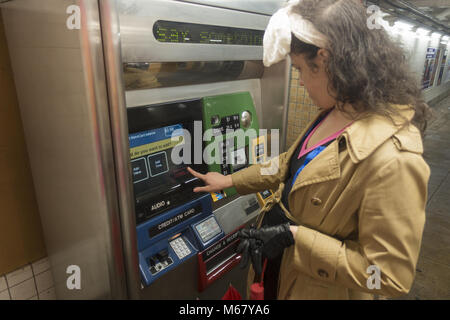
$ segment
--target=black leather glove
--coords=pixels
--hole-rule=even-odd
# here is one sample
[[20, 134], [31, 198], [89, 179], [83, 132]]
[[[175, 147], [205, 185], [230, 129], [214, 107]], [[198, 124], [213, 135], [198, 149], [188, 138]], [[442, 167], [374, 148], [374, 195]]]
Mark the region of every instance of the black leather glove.
[[261, 276], [262, 270], [262, 263], [263, 257], [270, 259], [273, 259], [282, 253], [286, 247], [293, 245], [295, 241], [291, 231], [289, 223], [285, 223], [285, 224], [257, 229], [253, 226], [248, 229], [244, 229], [239, 231], [238, 235], [241, 241], [237, 249], [237, 253], [242, 254], [241, 267], [245, 268], [248, 264], [249, 258], [250, 257], [256, 274]]

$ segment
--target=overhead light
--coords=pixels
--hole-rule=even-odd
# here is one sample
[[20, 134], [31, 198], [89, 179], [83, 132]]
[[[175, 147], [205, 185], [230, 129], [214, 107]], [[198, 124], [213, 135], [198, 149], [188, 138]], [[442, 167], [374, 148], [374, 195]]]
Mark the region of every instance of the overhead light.
[[414, 26], [411, 24], [404, 22], [400, 21], [396, 21], [394, 26], [396, 26], [394, 27], [400, 30], [406, 31], [410, 31]]
[[424, 36], [428, 36], [430, 32], [430, 30], [423, 28], [418, 28], [416, 32], [419, 35]]
[[433, 38], [439, 38], [443, 35], [442, 34], [437, 32], [433, 32], [431, 36]]

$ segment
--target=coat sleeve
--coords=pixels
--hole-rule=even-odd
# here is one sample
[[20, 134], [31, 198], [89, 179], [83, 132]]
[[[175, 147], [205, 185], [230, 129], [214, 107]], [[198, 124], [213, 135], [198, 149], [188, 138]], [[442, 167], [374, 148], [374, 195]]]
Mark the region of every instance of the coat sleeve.
[[239, 194], [244, 195], [269, 189], [276, 190], [281, 181], [284, 181], [284, 177], [286, 173], [287, 163], [287, 151], [274, 158], [262, 164], [256, 164], [232, 174], [232, 181], [234, 186]]
[[427, 195], [427, 186], [430, 170], [422, 157], [409, 153], [403, 157], [393, 159], [369, 179], [358, 215], [359, 219], [359, 233], [357, 241], [346, 240], [342, 241], [301, 225], [295, 236], [295, 249], [294, 258], [295, 266], [298, 270], [323, 281], [369, 293], [392, 297], [408, 293], [412, 285], [421, 244], [422, 235], [425, 222], [425, 210]]

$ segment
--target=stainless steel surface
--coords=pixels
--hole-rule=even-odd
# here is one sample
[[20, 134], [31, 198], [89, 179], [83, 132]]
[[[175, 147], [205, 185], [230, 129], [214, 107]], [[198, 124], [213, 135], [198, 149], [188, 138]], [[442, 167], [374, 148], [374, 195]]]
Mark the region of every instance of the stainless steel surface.
[[233, 9], [243, 11], [268, 15], [272, 15], [274, 13], [288, 1], [286, 0], [229, 0], [181, 0], [179, 1], [201, 4], [205, 5]]
[[[87, 299], [126, 298], [125, 272], [122, 251], [118, 205], [109, 121], [106, 83], [97, 2], [89, 0], [70, 1], [60, 0], [18, 0], [6, 4], [2, 10], [26, 140], [43, 229], [58, 299]], [[66, 28], [66, 8], [74, 3], [80, 6], [81, 18], [81, 30], [70, 30]], [[65, 271], [72, 264], [81, 268], [81, 290], [69, 290], [65, 284], [70, 275]]]
[[124, 84], [122, 72], [122, 66], [119, 23], [118, 18], [116, 4], [115, 0], [99, 0], [100, 7], [102, 26], [103, 43], [104, 47], [110, 108], [111, 126], [114, 150], [115, 169], [118, 186], [119, 203], [121, 215], [122, 229], [122, 234], [124, 246], [124, 252], [128, 283], [128, 293], [130, 298], [135, 299], [139, 297], [140, 280], [136, 235], [136, 225], [134, 209], [134, 196], [132, 187], [131, 172], [129, 157], [128, 126], [124, 92]]
[[185, 61], [221, 61], [244, 60], [262, 60], [263, 51], [262, 47], [235, 45], [182, 44], [160, 43], [153, 37], [153, 24], [158, 20], [171, 20], [181, 22], [185, 22], [261, 30], [265, 30], [268, 20], [267, 16], [248, 13], [182, 2], [167, 0], [117, 0], [120, 16], [120, 29], [122, 45], [122, 56], [124, 62], [162, 62]]
[[125, 86], [125, 90], [152, 89], [152, 88], [169, 87], [217, 82], [261, 78], [264, 72], [264, 66], [262, 61], [192, 61], [190, 62], [158, 62], [154, 63], [150, 62], [142, 63], [125, 63], [123, 67]]
[[235, 230], [242, 225], [246, 224], [253, 219], [258, 215], [260, 208], [259, 204], [257, 210], [252, 211], [250, 214], [246, 214], [245, 209], [249, 207], [250, 203], [254, 202], [258, 204], [257, 198], [254, 194], [242, 196], [227, 204], [215, 210], [214, 213], [220, 225], [226, 234], [227, 234]]
[[[285, 151], [286, 147], [287, 123], [289, 86], [290, 68], [291, 64], [289, 58], [281, 62], [266, 69], [263, 77], [261, 80], [261, 98], [262, 104], [261, 111], [263, 115], [262, 122], [260, 119], [260, 127], [267, 129], [280, 129], [280, 153]], [[268, 141], [269, 145], [272, 144]]]

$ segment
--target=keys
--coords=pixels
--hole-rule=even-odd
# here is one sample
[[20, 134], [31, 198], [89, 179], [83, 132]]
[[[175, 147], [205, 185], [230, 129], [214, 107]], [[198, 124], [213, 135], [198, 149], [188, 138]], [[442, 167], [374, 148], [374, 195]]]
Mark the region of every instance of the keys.
[[185, 242], [182, 237], [179, 237], [174, 240], [170, 242], [170, 244], [174, 251], [177, 255], [179, 259], [182, 259], [187, 256], [191, 253], [191, 251]]

